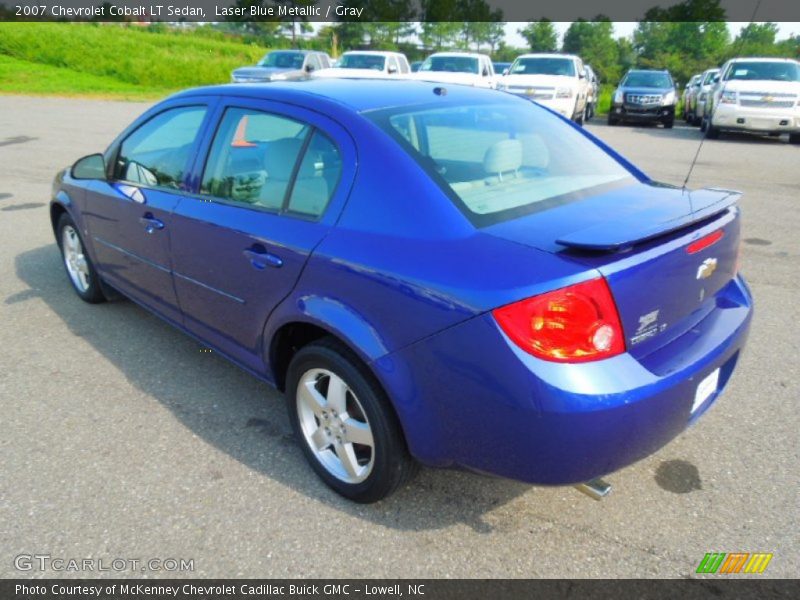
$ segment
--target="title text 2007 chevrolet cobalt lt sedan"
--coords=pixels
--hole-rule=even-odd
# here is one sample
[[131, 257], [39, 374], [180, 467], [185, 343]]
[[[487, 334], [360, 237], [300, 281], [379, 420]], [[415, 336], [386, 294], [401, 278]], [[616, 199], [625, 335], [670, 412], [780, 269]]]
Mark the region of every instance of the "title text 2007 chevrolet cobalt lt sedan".
[[682, 431], [712, 404], [729, 380], [745, 342], [751, 315], [751, 296], [738, 271], [740, 219], [736, 193], [719, 190], [684, 191], [656, 183], [590, 135], [527, 99], [500, 92], [419, 82], [320, 80], [259, 86], [221, 86], [182, 92], [153, 107], [121, 134], [102, 155], [87, 156], [57, 176], [51, 207], [52, 223], [71, 283], [84, 301], [99, 302], [115, 289], [286, 393], [291, 422], [311, 466], [328, 485], [354, 501], [369, 502], [385, 497], [410, 477], [415, 465], [456, 466], [539, 484], [582, 483], [649, 455]]

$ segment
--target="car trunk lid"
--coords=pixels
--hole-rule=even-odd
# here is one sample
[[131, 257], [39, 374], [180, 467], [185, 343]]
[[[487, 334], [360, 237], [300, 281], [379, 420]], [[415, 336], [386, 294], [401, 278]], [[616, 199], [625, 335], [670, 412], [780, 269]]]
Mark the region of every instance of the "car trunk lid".
[[579, 263], [605, 276], [616, 301], [624, 331], [628, 351], [637, 356], [643, 356], [687, 331], [714, 309], [719, 292], [729, 283], [735, 273], [740, 235], [738, 213], [735, 203], [740, 194], [728, 190], [706, 189], [692, 192], [660, 185], [634, 184], [544, 211], [488, 227], [483, 231], [502, 238], [550, 252]]

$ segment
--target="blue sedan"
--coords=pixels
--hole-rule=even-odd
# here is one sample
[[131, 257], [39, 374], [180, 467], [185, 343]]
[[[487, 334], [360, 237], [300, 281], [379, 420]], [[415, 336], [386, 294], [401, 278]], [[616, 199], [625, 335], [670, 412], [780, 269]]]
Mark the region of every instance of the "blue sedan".
[[292, 426], [310, 465], [331, 488], [354, 501], [371, 502], [390, 494], [413, 475], [417, 465], [460, 467], [537, 484], [562, 485], [589, 481], [652, 454], [691, 424], [713, 404], [728, 382], [745, 344], [752, 313], [751, 295], [738, 270], [741, 222], [736, 193], [717, 189], [687, 191], [655, 182], [587, 132], [527, 99], [496, 91], [405, 81], [315, 80], [264, 85], [211, 87], [182, 92], [150, 108], [101, 153], [83, 158], [56, 176], [49, 215], [72, 287], [83, 300], [94, 304], [121, 293], [285, 393]]

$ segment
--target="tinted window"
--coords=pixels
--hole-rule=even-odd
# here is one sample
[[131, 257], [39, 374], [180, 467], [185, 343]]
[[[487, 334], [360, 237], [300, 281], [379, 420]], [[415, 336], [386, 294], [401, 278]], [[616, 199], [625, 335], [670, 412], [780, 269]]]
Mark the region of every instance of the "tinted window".
[[201, 184], [201, 193], [223, 199], [276, 212], [288, 211], [308, 216], [319, 216], [324, 211], [336, 185], [341, 171], [340, 155], [334, 144], [322, 133], [316, 132], [308, 125], [288, 118], [249, 109], [230, 108], [226, 111], [214, 139]]
[[337, 185], [341, 172], [341, 161], [339, 151], [331, 140], [319, 131], [315, 131], [313, 134], [297, 174], [287, 208], [289, 212], [315, 217], [322, 215]]
[[580, 198], [583, 192], [604, 186], [630, 181], [631, 174], [609, 155], [574, 129], [533, 103], [516, 102], [494, 105], [470, 105], [439, 108], [389, 110], [374, 114], [373, 119], [400, 143], [443, 188], [473, 222], [479, 226], [538, 211]]
[[305, 54], [298, 52], [290, 52], [280, 51], [278, 52], [272, 52], [268, 54], [258, 63], [260, 66], [278, 68], [300, 70], [303, 65]]
[[553, 57], [540, 57], [536, 58], [519, 58], [511, 65], [510, 74], [538, 74], [549, 75], [572, 76], [576, 74], [574, 61], [572, 59]]
[[419, 70], [422, 71], [448, 72], [454, 72], [479, 73], [478, 62], [476, 58], [460, 56], [430, 56], [422, 64]]
[[667, 73], [661, 72], [634, 71], [627, 74], [621, 85], [627, 87], [647, 87], [664, 89], [673, 87], [672, 79]]
[[165, 111], [152, 118], [128, 137], [121, 145], [115, 166], [115, 178], [120, 180], [145, 186], [178, 189], [189, 161], [192, 147], [204, 118], [206, 111], [205, 107], [182, 107]]
[[278, 212], [283, 206], [293, 172], [310, 129], [307, 125], [282, 117], [248, 109], [233, 108], [226, 111], [214, 139], [201, 184], [201, 193]]
[[789, 81], [800, 81], [800, 64], [789, 62], [762, 62], [736, 62], [731, 65], [726, 74], [725, 80], [766, 80]]
[[366, 54], [345, 54], [342, 57], [337, 66], [341, 68], [364, 69], [371, 69], [381, 71], [384, 67], [385, 59], [382, 55]]

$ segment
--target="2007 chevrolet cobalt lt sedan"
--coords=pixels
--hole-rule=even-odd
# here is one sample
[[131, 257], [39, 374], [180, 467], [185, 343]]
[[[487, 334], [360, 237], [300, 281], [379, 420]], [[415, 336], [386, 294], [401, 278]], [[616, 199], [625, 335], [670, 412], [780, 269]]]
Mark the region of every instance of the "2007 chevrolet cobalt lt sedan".
[[589, 481], [651, 454], [693, 423], [716, 399], [731, 377], [748, 333], [752, 309], [750, 292], [738, 271], [740, 219], [736, 193], [714, 189], [687, 191], [656, 183], [593, 136], [530, 100], [501, 92], [418, 82], [320, 80], [252, 86], [220, 86], [180, 92], [145, 112], [102, 153], [83, 158], [55, 178], [50, 216], [69, 279], [79, 297], [93, 304], [118, 291], [286, 393], [292, 426], [313, 469], [332, 489], [358, 502], [375, 501], [391, 493], [414, 473], [416, 464], [460, 467], [538, 484], [569, 484]]

